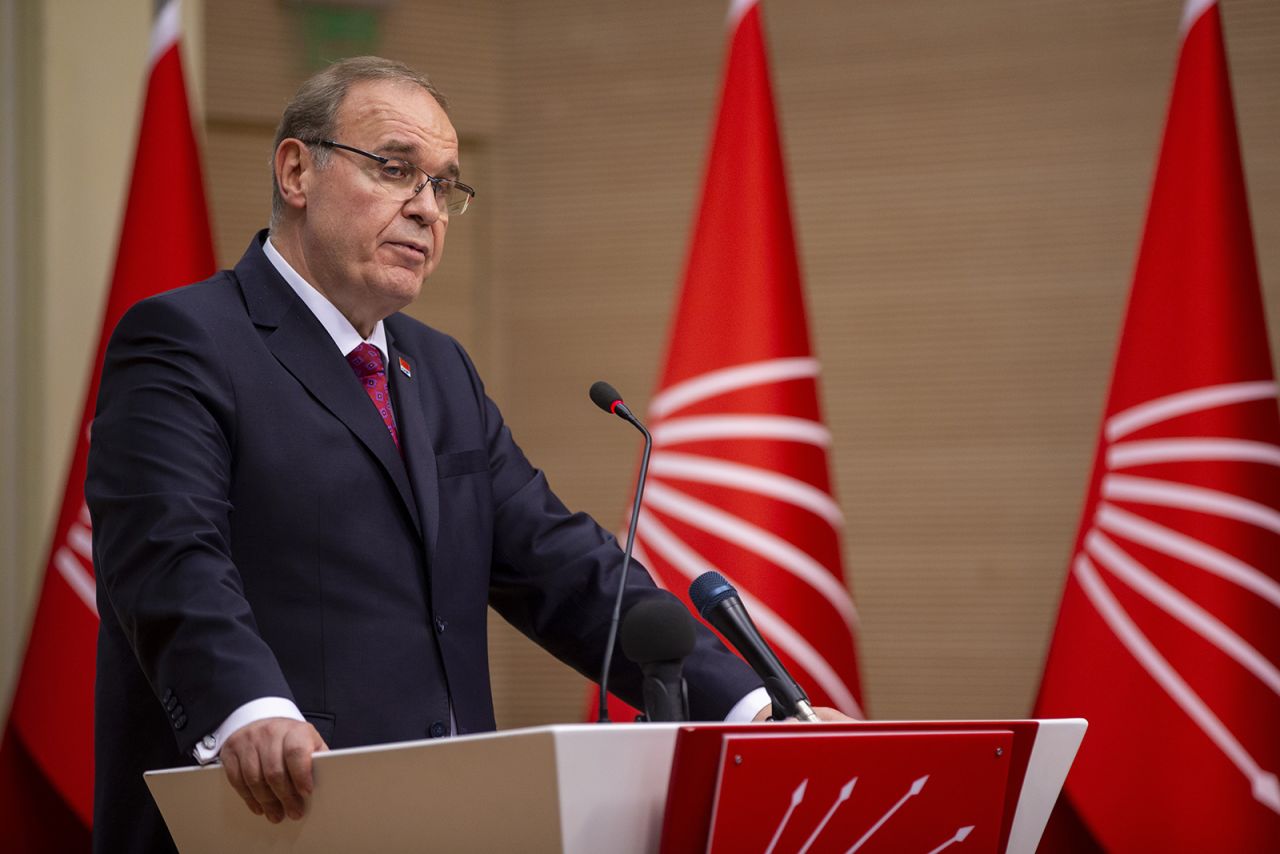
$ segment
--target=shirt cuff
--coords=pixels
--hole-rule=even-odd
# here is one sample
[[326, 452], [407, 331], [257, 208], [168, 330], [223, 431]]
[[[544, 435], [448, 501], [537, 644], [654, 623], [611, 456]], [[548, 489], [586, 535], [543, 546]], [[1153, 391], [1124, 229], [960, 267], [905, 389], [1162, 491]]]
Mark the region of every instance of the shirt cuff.
[[213, 733], [204, 736], [192, 751], [193, 756], [202, 765], [208, 764], [218, 759], [221, 748], [228, 738], [241, 728], [256, 721], [274, 717], [287, 718], [301, 722], [306, 720], [294, 702], [286, 698], [276, 697], [264, 697], [246, 703], [234, 710]]
[[736, 703], [725, 718], [725, 723], [747, 723], [752, 722], [758, 713], [772, 702], [767, 690], [762, 687], [751, 692]]

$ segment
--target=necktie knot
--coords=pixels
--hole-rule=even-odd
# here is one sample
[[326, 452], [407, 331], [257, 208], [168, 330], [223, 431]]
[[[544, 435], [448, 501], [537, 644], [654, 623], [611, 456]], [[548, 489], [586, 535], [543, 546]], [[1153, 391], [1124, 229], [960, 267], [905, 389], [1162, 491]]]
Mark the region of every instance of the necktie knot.
[[385, 368], [381, 352], [377, 347], [366, 342], [362, 342], [348, 354], [346, 358], [356, 375], [361, 379], [385, 372]]

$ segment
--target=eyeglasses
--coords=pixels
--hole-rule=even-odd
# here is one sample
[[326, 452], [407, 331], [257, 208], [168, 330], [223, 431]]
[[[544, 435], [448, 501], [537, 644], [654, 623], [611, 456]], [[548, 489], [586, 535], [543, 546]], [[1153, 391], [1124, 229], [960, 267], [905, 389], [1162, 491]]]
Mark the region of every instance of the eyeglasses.
[[[379, 186], [402, 204], [417, 196], [428, 184], [432, 186], [437, 207], [455, 216], [465, 213], [476, 192], [472, 187], [453, 179], [434, 177], [408, 161], [383, 156], [331, 140], [303, 140], [305, 144], [340, 149], [364, 156], [380, 164], [375, 173]], [[419, 174], [425, 179], [420, 181]]]

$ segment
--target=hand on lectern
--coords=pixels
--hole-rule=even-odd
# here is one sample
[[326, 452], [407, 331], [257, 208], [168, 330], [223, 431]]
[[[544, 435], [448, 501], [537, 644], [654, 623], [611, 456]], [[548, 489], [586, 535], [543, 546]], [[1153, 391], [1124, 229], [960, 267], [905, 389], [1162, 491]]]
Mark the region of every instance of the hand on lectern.
[[305, 810], [307, 798], [313, 790], [312, 753], [329, 749], [313, 725], [286, 718], [266, 718], [244, 726], [229, 737], [219, 753], [228, 781], [255, 815], [264, 815], [273, 823], [279, 823], [286, 816], [301, 820]]
[[[837, 722], [842, 723], [857, 722], [858, 719], [851, 717], [836, 709], [828, 707], [815, 707], [814, 712], [821, 722]], [[772, 703], [762, 708], [753, 719], [754, 722], [764, 722], [769, 720], [772, 710]]]

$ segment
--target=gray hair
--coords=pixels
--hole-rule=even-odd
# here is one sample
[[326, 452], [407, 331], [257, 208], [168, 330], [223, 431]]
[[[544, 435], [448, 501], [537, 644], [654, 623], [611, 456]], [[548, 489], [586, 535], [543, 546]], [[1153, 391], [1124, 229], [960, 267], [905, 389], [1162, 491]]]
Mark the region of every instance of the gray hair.
[[[283, 139], [294, 138], [307, 141], [333, 138], [336, 131], [337, 113], [351, 85], [366, 81], [399, 81], [417, 85], [430, 94], [444, 110], [449, 109], [446, 99], [426, 76], [400, 62], [373, 56], [360, 56], [337, 61], [305, 81], [287, 105], [277, 128], [272, 149], [272, 207], [270, 224], [274, 229], [283, 213], [284, 205], [274, 170], [274, 155]], [[322, 147], [314, 150], [313, 161], [322, 168], [328, 159], [328, 150]]]

